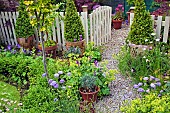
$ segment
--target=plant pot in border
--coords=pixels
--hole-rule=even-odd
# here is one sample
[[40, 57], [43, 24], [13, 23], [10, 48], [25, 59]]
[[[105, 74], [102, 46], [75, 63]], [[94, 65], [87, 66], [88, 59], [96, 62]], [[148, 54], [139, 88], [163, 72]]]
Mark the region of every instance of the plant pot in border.
[[121, 29], [122, 25], [122, 21], [124, 20], [113, 20], [115, 19], [112, 20], [113, 24], [113, 28], [116, 29]]
[[100, 90], [100, 89], [97, 85], [95, 88], [95, 92], [86, 92], [82, 91], [85, 89], [81, 88], [79, 89], [80, 93], [82, 96], [83, 100], [89, 102], [90, 103], [91, 102], [95, 102], [97, 99], [97, 95]]
[[17, 40], [18, 44], [22, 46], [23, 48], [28, 49], [32, 49], [32, 48], [34, 45], [34, 36], [31, 36], [27, 38], [17, 38]]
[[66, 44], [66, 48], [67, 50], [71, 47], [79, 47], [81, 50], [82, 55], [83, 54], [85, 50], [85, 40], [81, 40], [83, 41], [70, 42], [66, 41], [65, 46]]
[[[47, 56], [53, 55], [50, 57], [55, 58], [56, 58], [56, 54], [57, 46], [57, 42], [56, 45], [51, 46], [47, 47], [45, 47], [45, 51]], [[38, 49], [42, 51], [42, 47], [39, 43], [38, 45]]]

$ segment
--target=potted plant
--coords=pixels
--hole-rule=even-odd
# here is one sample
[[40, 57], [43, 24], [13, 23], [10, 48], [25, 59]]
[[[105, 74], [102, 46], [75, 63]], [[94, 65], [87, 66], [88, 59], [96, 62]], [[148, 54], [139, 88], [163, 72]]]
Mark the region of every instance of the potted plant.
[[67, 49], [71, 47], [75, 47], [79, 46], [77, 47], [81, 48], [81, 52], [83, 53], [84, 51], [85, 41], [83, 40], [84, 38], [84, 31], [82, 23], [76, 9], [74, 2], [74, 0], [67, 0], [66, 7], [66, 13], [64, 21], [64, 35], [66, 42], [66, 47]]
[[[151, 44], [152, 46], [154, 39], [154, 35], [156, 35], [152, 32], [154, 32], [152, 25], [153, 22], [150, 15], [149, 11], [146, 10], [146, 8], [144, 0], [136, 0], [135, 2], [134, 17], [133, 22], [130, 28], [130, 31], [126, 40], [129, 45], [131, 49], [131, 51], [133, 51], [137, 53], [141, 53], [142, 51], [147, 49], [147, 50], [151, 48]], [[139, 52], [138, 50], [143, 50]]]
[[[48, 41], [44, 41], [44, 45], [46, 54], [48, 56], [53, 55], [50, 57], [55, 58], [56, 58], [56, 52], [57, 46], [57, 42], [56, 42], [53, 40], [46, 40]], [[40, 43], [38, 46], [38, 49], [42, 51], [42, 46]]]
[[82, 76], [82, 77], [80, 81], [80, 87], [82, 88], [79, 89], [81, 96], [82, 94], [82, 98], [85, 102], [86, 101], [90, 103], [91, 102], [95, 102], [97, 99], [97, 94], [99, 91], [100, 90], [98, 86], [96, 86], [97, 83], [96, 82], [97, 78], [95, 76], [86, 75]]
[[15, 29], [15, 33], [17, 38], [17, 42], [23, 47], [27, 49], [27, 48], [31, 49], [33, 47], [34, 43], [33, 44], [34, 38], [34, 31], [32, 25], [30, 23], [30, 18], [27, 11], [26, 12], [26, 7], [23, 2], [23, 0], [20, 0], [19, 13], [19, 15], [16, 21]]
[[123, 17], [123, 13], [124, 9], [123, 5], [119, 4], [115, 9], [116, 12], [115, 13], [112, 17], [112, 20], [114, 29], [120, 29], [122, 25]]

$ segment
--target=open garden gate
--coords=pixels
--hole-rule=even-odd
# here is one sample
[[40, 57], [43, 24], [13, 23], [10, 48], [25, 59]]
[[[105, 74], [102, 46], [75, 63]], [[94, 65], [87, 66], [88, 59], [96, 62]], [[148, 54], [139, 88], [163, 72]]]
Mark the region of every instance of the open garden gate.
[[108, 6], [101, 6], [95, 10], [89, 15], [90, 21], [90, 41], [94, 42], [95, 46], [100, 46], [105, 43], [109, 42], [109, 39], [111, 39], [111, 25], [112, 17], [111, 19], [112, 12], [112, 8]]

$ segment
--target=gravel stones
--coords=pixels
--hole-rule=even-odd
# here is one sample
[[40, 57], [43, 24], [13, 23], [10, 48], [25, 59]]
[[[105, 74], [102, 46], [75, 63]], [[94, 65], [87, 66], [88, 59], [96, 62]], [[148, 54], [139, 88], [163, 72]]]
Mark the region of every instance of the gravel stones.
[[[140, 97], [140, 96], [137, 92], [133, 90], [132, 80], [128, 76], [124, 76], [120, 74], [117, 74], [115, 75], [116, 79], [109, 84], [110, 89], [111, 93], [110, 96], [107, 96], [102, 99], [101, 99], [96, 103], [95, 108], [97, 113], [120, 113], [120, 107], [122, 104], [124, 100], [132, 100], [132, 99]], [[121, 46], [123, 46], [125, 44], [125, 40], [127, 36], [129, 31], [129, 27], [125, 25], [123, 25], [123, 27], [119, 30], [112, 30], [112, 37], [109, 43], [105, 44], [104, 47], [105, 48], [102, 54], [102, 60], [107, 60], [108, 62], [107, 68], [110, 69], [118, 69], [117, 65], [118, 63], [118, 61], [114, 59], [113, 59], [112, 55], [115, 54], [119, 53]]]

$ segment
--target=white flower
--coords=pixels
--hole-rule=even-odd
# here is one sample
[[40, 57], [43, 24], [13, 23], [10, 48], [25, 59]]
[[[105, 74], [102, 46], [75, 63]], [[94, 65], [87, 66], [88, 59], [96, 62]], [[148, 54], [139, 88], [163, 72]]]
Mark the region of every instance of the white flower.
[[150, 91], [150, 89], [147, 89], [146, 92], [149, 93]]
[[156, 88], [156, 85], [153, 83], [152, 83], [149, 85], [153, 88]]
[[58, 74], [63, 74], [63, 71], [58, 71]]
[[145, 39], [145, 42], [149, 41], [147, 40], [149, 39]]
[[148, 79], [149, 81], [149, 77], [144, 77], [143, 80], [147, 81]]
[[146, 49], [147, 48], [143, 48], [144, 52]]
[[147, 60], [146, 58], [146, 62], [149, 62], [148, 58]]
[[146, 58], [146, 56], [143, 56], [143, 58]]
[[161, 39], [156, 39], [157, 42], [161, 41], [159, 40]]
[[153, 42], [154, 41], [149, 42], [152, 44]]
[[54, 77], [58, 78], [59, 76], [59, 74], [57, 73], [53, 75], [55, 76]]

